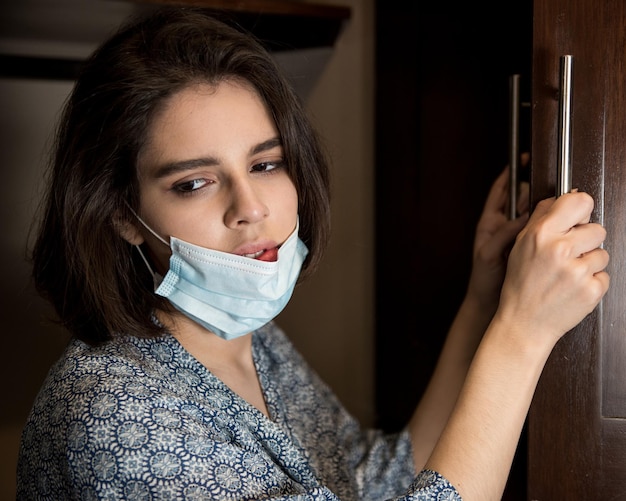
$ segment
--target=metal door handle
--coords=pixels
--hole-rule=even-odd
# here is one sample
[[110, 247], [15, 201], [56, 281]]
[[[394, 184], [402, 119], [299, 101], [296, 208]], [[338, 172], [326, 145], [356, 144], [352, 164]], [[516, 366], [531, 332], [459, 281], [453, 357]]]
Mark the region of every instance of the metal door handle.
[[571, 191], [572, 187], [571, 152], [571, 119], [572, 97], [572, 70], [573, 60], [571, 55], [565, 55], [560, 57], [560, 83], [559, 106], [559, 141], [557, 167], [556, 198]]
[[519, 121], [520, 99], [520, 92], [519, 88], [520, 74], [514, 74], [509, 77], [509, 180], [509, 200], [508, 217], [511, 221], [517, 217], [518, 174], [519, 154]]

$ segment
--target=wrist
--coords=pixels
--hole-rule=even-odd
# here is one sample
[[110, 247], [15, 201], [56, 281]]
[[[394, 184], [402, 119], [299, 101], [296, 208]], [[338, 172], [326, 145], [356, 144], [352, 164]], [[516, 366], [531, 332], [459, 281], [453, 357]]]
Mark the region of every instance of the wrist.
[[499, 310], [494, 316], [487, 329], [484, 337], [485, 343], [496, 346], [500, 353], [512, 362], [518, 362], [527, 367], [536, 366], [541, 371], [555, 344], [553, 336], [540, 330], [533, 329], [516, 319], [506, 319]]
[[498, 305], [498, 301], [485, 300], [483, 295], [475, 293], [470, 288], [466, 293], [460, 306], [460, 310], [465, 310], [466, 314], [478, 322], [484, 322], [485, 326], [486, 327], [493, 317], [497, 309]]

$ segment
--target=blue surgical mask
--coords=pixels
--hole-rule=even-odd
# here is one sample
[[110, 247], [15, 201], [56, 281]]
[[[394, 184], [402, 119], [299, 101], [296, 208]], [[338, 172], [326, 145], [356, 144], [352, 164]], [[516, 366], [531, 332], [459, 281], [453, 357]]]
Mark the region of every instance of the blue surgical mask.
[[246, 334], [266, 324], [281, 312], [291, 297], [303, 263], [308, 253], [307, 247], [298, 237], [299, 224], [279, 249], [277, 261], [269, 262], [209, 249], [172, 237], [169, 244], [152, 230], [136, 215], [139, 221], [158, 238], [171, 248], [172, 253], [167, 274], [162, 278], [153, 272], [138, 246], [139, 250], [155, 280], [155, 293], [166, 298], [181, 312], [210, 331], [227, 340], [233, 339]]

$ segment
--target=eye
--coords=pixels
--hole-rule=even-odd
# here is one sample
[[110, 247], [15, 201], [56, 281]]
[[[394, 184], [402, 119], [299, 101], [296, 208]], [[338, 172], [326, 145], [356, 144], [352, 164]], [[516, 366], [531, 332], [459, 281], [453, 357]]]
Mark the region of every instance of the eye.
[[282, 160], [273, 161], [263, 162], [253, 165], [251, 169], [254, 172], [265, 173], [276, 170], [276, 169], [280, 169], [285, 167], [285, 162]]
[[208, 179], [198, 178], [200, 179], [195, 179], [176, 184], [173, 188], [175, 190], [182, 193], [190, 193], [202, 188], [210, 183]]

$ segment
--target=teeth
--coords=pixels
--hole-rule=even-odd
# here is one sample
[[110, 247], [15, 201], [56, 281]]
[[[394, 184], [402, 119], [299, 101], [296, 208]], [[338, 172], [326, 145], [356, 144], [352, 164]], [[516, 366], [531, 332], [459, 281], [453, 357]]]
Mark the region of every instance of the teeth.
[[252, 258], [256, 258], [263, 254], [264, 250], [261, 250], [255, 253], [249, 254], [244, 254], [245, 257]]

